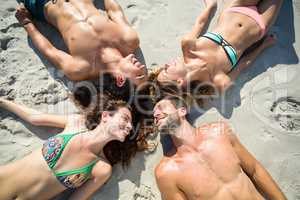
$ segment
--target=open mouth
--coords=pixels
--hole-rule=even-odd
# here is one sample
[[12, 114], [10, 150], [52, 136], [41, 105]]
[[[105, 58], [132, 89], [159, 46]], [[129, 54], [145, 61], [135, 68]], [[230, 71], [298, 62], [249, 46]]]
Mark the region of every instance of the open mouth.
[[141, 64], [136, 58], [133, 58], [132, 61], [133, 65], [138, 68], [142, 68], [140, 69], [145, 68], [145, 65]]

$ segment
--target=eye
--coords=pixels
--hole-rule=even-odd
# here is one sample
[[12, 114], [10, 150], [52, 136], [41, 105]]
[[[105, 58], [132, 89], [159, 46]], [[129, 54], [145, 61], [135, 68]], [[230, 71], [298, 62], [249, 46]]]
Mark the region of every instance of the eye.
[[130, 120], [130, 119], [127, 115], [123, 115], [122, 118], [124, 121], [129, 122]]

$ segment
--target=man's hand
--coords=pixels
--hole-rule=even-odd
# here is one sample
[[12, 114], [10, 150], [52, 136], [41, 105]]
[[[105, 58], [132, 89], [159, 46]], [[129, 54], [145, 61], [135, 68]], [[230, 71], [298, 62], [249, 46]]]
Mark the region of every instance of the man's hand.
[[217, 0], [203, 0], [206, 6], [206, 7], [210, 7], [213, 8], [217, 7]]
[[16, 13], [15, 16], [21, 25], [25, 26], [26, 24], [31, 23], [32, 23], [32, 18], [30, 13], [25, 7], [23, 4], [19, 4], [16, 9]]

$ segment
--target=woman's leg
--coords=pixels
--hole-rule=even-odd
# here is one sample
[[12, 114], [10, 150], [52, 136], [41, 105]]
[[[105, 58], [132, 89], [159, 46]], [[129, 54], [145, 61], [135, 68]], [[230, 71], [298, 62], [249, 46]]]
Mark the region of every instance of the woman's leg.
[[275, 22], [282, 6], [283, 0], [264, 0], [259, 3], [258, 8], [259, 12], [262, 16], [262, 18], [266, 26], [266, 33]]

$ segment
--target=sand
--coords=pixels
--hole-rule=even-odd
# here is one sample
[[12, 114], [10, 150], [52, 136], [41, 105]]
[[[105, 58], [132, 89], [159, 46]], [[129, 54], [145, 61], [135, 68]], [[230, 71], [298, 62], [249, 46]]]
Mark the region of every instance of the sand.
[[[300, 21], [300, 1], [286, 0], [281, 11], [279, 18], [271, 31], [277, 35], [278, 41], [276, 45], [263, 53], [250, 69], [243, 73], [232, 88], [227, 94], [224, 103], [217, 99], [203, 112], [193, 111], [190, 117], [191, 121], [196, 127], [205, 122], [225, 120], [231, 124], [242, 142], [268, 170], [290, 200], [300, 199], [300, 90], [299, 83], [300, 70], [298, 55], [300, 51], [300, 24], [295, 22]], [[16, 4], [15, 0], [2, 0], [0, 6], [0, 95], [39, 110], [54, 113], [76, 113], [76, 109], [68, 99], [66, 87], [71, 90], [75, 83], [70, 82], [34, 49], [24, 29], [19, 26], [14, 16]], [[201, 0], [126, 0], [119, 1], [130, 21], [139, 32], [141, 43], [142, 56], [149, 68], [166, 62], [175, 57], [180, 55], [180, 37], [190, 29], [196, 17], [204, 7]], [[139, 153], [133, 161], [128, 171], [123, 171], [120, 166], [114, 167], [113, 176], [106, 185], [94, 195], [93, 199], [98, 200], [117, 199], [124, 200], [161, 199], [155, 182], [153, 169], [162, 157], [163, 151], [161, 143], [153, 154]], [[60, 131], [56, 129], [36, 127], [30, 125], [12, 114], [0, 109], [0, 164], [4, 164], [21, 158], [35, 149], [40, 147], [44, 139]], [[39, 23], [39, 29], [58, 47], [64, 49], [64, 44], [58, 33], [52, 27]], [[219, 0], [218, 14], [222, 8], [223, 2]], [[215, 16], [210, 27], [216, 22]], [[160, 142], [160, 136], [154, 139]], [[102, 1], [96, 0], [100, 6]], [[66, 197], [60, 197], [56, 199], [66, 199]]]

